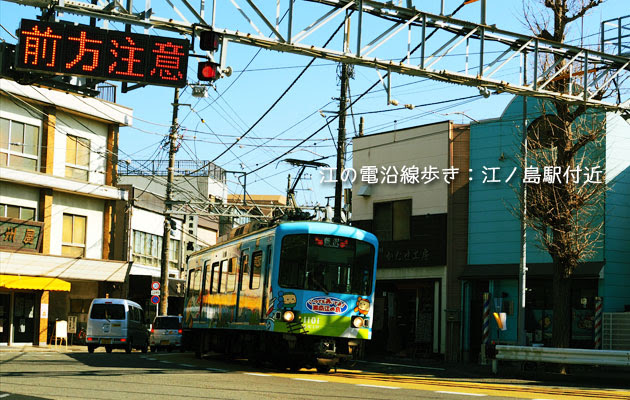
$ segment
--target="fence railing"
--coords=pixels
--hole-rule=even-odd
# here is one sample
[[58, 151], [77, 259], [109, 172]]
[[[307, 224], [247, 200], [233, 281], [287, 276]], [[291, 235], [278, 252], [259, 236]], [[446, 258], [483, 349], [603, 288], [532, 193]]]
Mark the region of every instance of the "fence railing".
[[610, 350], [630, 350], [630, 312], [626, 312], [622, 313], [603, 313], [603, 320], [602, 341], [603, 349]]

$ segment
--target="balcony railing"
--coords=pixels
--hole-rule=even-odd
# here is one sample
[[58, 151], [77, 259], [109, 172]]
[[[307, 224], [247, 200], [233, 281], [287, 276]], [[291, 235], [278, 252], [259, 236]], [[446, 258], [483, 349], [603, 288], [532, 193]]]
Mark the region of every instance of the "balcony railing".
[[[175, 176], [209, 177], [219, 182], [226, 183], [226, 174], [224, 169], [208, 161], [184, 160], [176, 160], [174, 172]], [[118, 171], [119, 175], [144, 176], [167, 176], [168, 172], [168, 160], [133, 160], [129, 161], [119, 160]]]

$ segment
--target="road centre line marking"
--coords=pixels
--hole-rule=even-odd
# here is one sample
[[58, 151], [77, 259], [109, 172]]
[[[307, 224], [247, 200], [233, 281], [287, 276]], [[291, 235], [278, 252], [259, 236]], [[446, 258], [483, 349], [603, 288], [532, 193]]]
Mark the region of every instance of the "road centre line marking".
[[165, 363], [169, 364], [173, 362], [170, 361], [162, 360], [158, 361], [161, 363]]
[[11, 394], [7, 393], [3, 393], [5, 394], [0, 394], [0, 398], [4, 398], [9, 396]]
[[376, 388], [393, 389], [400, 389], [400, 387], [389, 386], [379, 385], [361, 384], [356, 384], [357, 386], [368, 387]]
[[329, 381], [316, 379], [300, 378], [292, 378], [290, 379], [302, 381], [319, 382], [327, 382]]
[[206, 368], [206, 370], [216, 372], [227, 372], [227, 370], [214, 368]]
[[390, 366], [394, 366], [412, 368], [419, 369], [438, 370], [443, 371], [447, 370], [445, 368], [435, 367], [430, 367], [418, 366], [402, 364], [389, 363], [375, 362], [363, 361], [359, 361], [357, 362], [365, 363], [381, 365]]
[[195, 365], [187, 364], [179, 364], [179, 366], [188, 367], [195, 367]]
[[158, 359], [154, 358], [145, 358], [148, 360], [151, 360], [154, 361]]
[[256, 376], [260, 376], [269, 377], [273, 375], [258, 373], [253, 373], [245, 372], [244, 374], [249, 375]]
[[482, 397], [487, 396], [487, 394], [471, 393], [460, 392], [444, 391], [435, 391], [435, 393], [448, 394], [460, 395], [473, 396]]

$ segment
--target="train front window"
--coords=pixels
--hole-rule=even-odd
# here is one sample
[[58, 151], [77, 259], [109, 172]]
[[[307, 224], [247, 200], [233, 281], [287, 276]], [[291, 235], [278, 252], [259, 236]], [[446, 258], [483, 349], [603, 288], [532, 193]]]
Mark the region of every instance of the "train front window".
[[299, 234], [283, 237], [280, 260], [279, 285], [286, 288], [303, 289], [315, 291], [369, 295], [372, 289], [371, 285], [374, 259], [374, 247], [366, 242], [350, 238], [326, 235]]

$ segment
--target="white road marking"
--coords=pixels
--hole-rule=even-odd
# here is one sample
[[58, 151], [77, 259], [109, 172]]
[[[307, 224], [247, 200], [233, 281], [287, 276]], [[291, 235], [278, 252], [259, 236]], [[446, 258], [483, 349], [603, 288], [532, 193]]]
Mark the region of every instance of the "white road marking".
[[269, 377], [273, 375], [271, 375], [259, 373], [251, 373], [245, 372], [244, 374], [249, 375], [256, 376], [260, 376]]
[[327, 382], [329, 381], [323, 380], [314, 379], [302, 378], [292, 378], [290, 379], [302, 381], [319, 382]]
[[165, 363], [169, 364], [172, 363], [172, 362], [164, 360], [160, 360], [159, 362], [161, 363]]
[[179, 364], [179, 366], [188, 367], [195, 367], [195, 365], [187, 364]]
[[363, 361], [359, 360], [358, 362], [363, 363], [375, 364], [380, 365], [391, 366], [404, 367], [418, 369], [439, 370], [444, 372], [445, 368], [435, 367], [430, 367], [418, 366], [403, 364], [388, 363], [376, 362]]
[[206, 370], [214, 372], [227, 372], [227, 370], [214, 368], [206, 368]]
[[3, 393], [5, 394], [0, 394], [0, 398], [4, 398], [9, 396], [11, 394], [7, 393]]
[[486, 394], [472, 393], [459, 392], [445, 391], [435, 391], [435, 393], [450, 394], [459, 395], [472, 396], [483, 397], [487, 396]]
[[378, 388], [391, 389], [400, 389], [399, 387], [387, 386], [378, 385], [362, 384], [356, 384], [357, 386], [368, 387]]
[[158, 359], [154, 358], [147, 358], [147, 360], [149, 360], [154, 361]]

